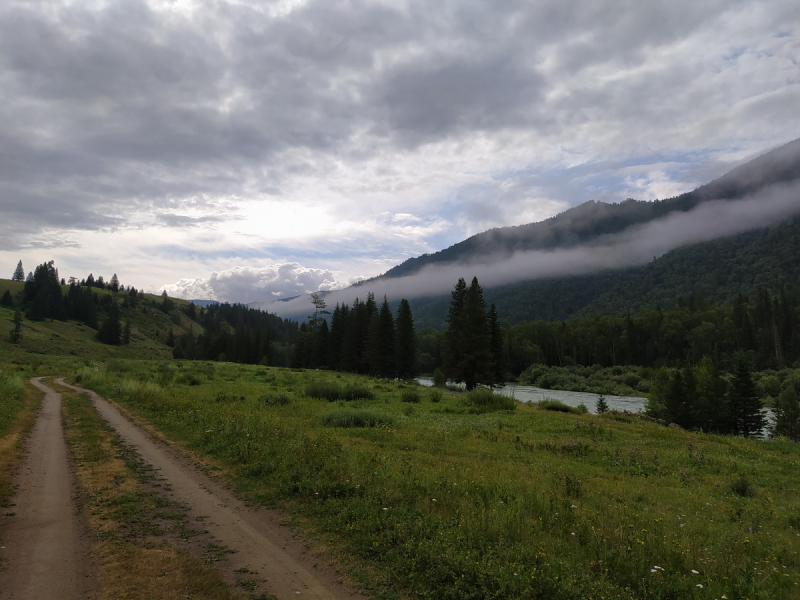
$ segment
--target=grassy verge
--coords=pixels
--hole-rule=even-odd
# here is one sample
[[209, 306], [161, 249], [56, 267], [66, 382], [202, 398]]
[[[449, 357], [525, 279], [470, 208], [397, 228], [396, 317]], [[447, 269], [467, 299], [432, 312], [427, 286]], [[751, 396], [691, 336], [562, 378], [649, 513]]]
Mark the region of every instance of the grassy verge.
[[[465, 395], [443, 394], [435, 403], [422, 393], [418, 404], [401, 401], [408, 385], [346, 375], [224, 364], [212, 371], [200, 363], [130, 364], [123, 370], [84, 369], [75, 374], [82, 383], [118, 400], [173, 439], [219, 463], [240, 491], [254, 500], [286, 508], [381, 598], [481, 599], [678, 598], [800, 598], [800, 449], [783, 440], [759, 441], [705, 435], [669, 429], [617, 413], [574, 415], [527, 407], [477, 412]], [[379, 412], [392, 418], [391, 427], [324, 427], [325, 414], [344, 409]], [[369, 387], [372, 397], [331, 403], [304, 393], [311, 382], [317, 385]], [[267, 404], [258, 398], [273, 393], [291, 394], [290, 404]]]
[[93, 553], [97, 562], [97, 599], [138, 599], [153, 598], [166, 599], [201, 598], [211, 600], [229, 600], [242, 597], [233, 594], [212, 567], [178, 549], [168, 541], [171, 534], [183, 537], [191, 534], [186, 528], [186, 520], [181, 507], [164, 500], [147, 485], [149, 474], [133, 453], [120, 444], [117, 437], [104, 423], [85, 396], [62, 388], [67, 441], [76, 464], [79, 482], [83, 492], [90, 527], [96, 536]]
[[43, 394], [27, 383], [21, 373], [15, 373], [11, 374], [0, 371], [0, 506], [7, 507], [11, 495], [13, 491], [11, 483], [14, 468], [18, 460], [22, 441], [35, 422], [37, 413]]

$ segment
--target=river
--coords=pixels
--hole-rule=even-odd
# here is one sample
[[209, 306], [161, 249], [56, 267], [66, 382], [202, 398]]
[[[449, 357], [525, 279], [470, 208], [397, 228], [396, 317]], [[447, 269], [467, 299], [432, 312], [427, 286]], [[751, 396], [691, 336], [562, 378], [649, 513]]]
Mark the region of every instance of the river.
[[[590, 413], [596, 413], [595, 409], [599, 394], [585, 392], [545, 389], [533, 386], [508, 383], [502, 388], [494, 390], [497, 393], [512, 397], [524, 403], [533, 403], [548, 399], [556, 400], [573, 407], [578, 407], [582, 402]], [[609, 409], [622, 411], [635, 412], [643, 412], [646, 399], [642, 397], [625, 397], [605, 395]], [[420, 378], [416, 380], [421, 384], [427, 386], [433, 386], [431, 378]]]

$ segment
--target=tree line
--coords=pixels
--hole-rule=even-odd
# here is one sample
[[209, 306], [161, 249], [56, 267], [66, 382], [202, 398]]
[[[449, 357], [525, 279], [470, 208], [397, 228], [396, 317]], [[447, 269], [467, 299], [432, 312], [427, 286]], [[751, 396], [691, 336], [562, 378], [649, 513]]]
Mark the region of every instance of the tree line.
[[410, 304], [407, 299], [402, 299], [394, 315], [385, 296], [379, 308], [371, 291], [365, 300], [355, 299], [352, 306], [337, 303], [333, 311], [328, 311], [324, 300], [320, 295], [312, 294], [314, 313], [300, 326], [292, 357], [292, 366], [300, 368], [318, 368], [358, 373], [381, 377], [407, 379], [417, 375], [416, 346], [416, 337]]

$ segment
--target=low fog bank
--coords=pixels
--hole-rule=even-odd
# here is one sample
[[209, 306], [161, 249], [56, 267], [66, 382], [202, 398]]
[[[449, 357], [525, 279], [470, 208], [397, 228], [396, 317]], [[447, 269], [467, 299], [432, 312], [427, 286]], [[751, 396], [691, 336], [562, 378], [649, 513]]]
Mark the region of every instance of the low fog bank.
[[[777, 184], [737, 201], [719, 200], [705, 202], [690, 211], [674, 213], [660, 219], [630, 228], [620, 233], [599, 238], [590, 244], [564, 250], [520, 252], [494, 260], [489, 254], [478, 262], [431, 265], [419, 272], [405, 277], [381, 279], [363, 285], [332, 292], [326, 295], [326, 303], [331, 307], [337, 303], [350, 304], [357, 297], [363, 299], [372, 291], [379, 300], [385, 295], [391, 300], [439, 295], [449, 293], [460, 276], [468, 281], [477, 276], [484, 289], [527, 280], [560, 276], [581, 275], [607, 269], [639, 266], [675, 248], [711, 240], [777, 224], [800, 211], [800, 181], [789, 185]], [[312, 303], [307, 296], [289, 301], [260, 305], [263, 309], [282, 315], [297, 315], [309, 312]]]

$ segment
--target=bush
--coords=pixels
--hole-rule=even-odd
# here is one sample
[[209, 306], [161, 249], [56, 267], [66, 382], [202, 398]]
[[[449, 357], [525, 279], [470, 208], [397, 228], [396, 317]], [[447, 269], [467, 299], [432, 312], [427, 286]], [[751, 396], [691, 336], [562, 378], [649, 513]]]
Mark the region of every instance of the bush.
[[441, 400], [443, 395], [441, 389], [432, 389], [430, 393], [430, 401], [433, 403], [439, 403]]
[[582, 414], [582, 411], [578, 408], [569, 406], [559, 401], [551, 399], [546, 399], [535, 404], [540, 409], [559, 412], [577, 414]]
[[306, 396], [322, 399], [332, 402], [339, 400], [349, 400], [364, 399], [373, 400], [376, 396], [367, 386], [358, 384], [350, 384], [344, 387], [336, 383], [330, 382], [312, 381], [306, 387], [305, 392]]
[[324, 427], [354, 428], [375, 427], [380, 425], [391, 426], [394, 424], [394, 419], [389, 415], [380, 412], [363, 410], [343, 409], [324, 414], [321, 421]]
[[291, 398], [289, 394], [281, 392], [269, 392], [258, 397], [258, 401], [268, 406], [276, 406], [289, 405], [291, 402]]
[[435, 368], [433, 375], [433, 385], [439, 388], [443, 388], [446, 386], [447, 380], [445, 375], [441, 368]]
[[417, 404], [421, 402], [421, 397], [420, 393], [416, 390], [403, 390], [401, 394], [401, 402], [412, 403]]
[[465, 394], [465, 399], [468, 404], [482, 411], [503, 410], [514, 410], [517, 402], [512, 398], [497, 394], [488, 389], [476, 389]]

